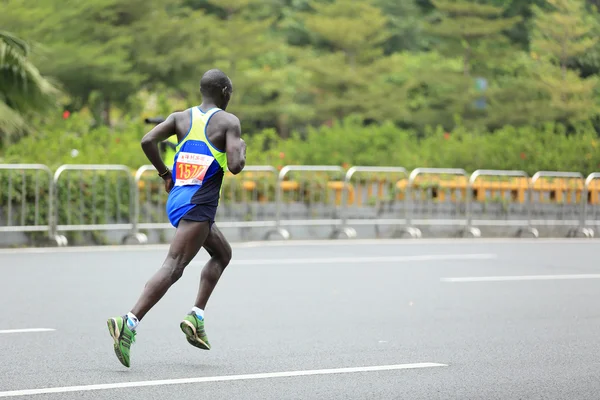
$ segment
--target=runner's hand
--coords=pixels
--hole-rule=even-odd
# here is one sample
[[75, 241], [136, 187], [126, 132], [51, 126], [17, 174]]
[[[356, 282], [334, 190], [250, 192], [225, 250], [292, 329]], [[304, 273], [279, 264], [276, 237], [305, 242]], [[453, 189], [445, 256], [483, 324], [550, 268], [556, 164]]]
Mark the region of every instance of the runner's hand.
[[174, 185], [171, 172], [168, 173], [168, 174], [163, 177], [163, 178], [165, 185], [165, 189], [167, 193], [170, 193]]

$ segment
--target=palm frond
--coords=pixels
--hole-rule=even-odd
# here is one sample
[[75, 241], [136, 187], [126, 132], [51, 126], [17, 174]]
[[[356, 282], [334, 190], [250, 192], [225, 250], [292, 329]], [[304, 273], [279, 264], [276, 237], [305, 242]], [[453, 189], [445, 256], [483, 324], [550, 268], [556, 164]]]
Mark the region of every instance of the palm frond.
[[57, 100], [60, 93], [55, 84], [43, 76], [29, 59], [30, 47], [28, 43], [9, 32], [0, 31], [0, 132], [23, 132], [26, 128], [24, 121], [26, 115], [40, 112], [57, 104]]

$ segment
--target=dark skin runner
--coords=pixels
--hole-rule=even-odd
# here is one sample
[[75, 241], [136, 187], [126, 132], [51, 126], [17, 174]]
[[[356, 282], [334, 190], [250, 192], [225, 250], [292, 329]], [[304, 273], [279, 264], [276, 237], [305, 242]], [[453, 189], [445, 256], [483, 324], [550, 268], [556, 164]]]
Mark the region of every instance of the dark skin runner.
[[[202, 270], [199, 290], [195, 306], [204, 309], [218, 281], [231, 259], [232, 253], [230, 245], [214, 223], [211, 229], [207, 220], [202, 222], [181, 220], [177, 229], [166, 258], [162, 266], [147, 283], [139, 299], [131, 311], [140, 321], [146, 314], [164, 295], [173, 284], [181, 277], [185, 268], [199, 252], [200, 248], [204, 247], [211, 257]], [[235, 115], [225, 112], [232, 95], [232, 85], [228, 77], [223, 84], [222, 73], [217, 70], [210, 70], [204, 74], [201, 83], [202, 103], [199, 108], [206, 110], [217, 107], [223, 110], [212, 117], [207, 128], [207, 137], [217, 147], [226, 151], [228, 168], [231, 173], [239, 174], [245, 166], [246, 146], [241, 136], [241, 128], [239, 120]], [[187, 111], [173, 113], [163, 122], [157, 125], [143, 137], [141, 144], [144, 152], [149, 160], [163, 177], [166, 192], [170, 192], [173, 187], [172, 173], [160, 157], [159, 143], [174, 135], [181, 141], [189, 131], [191, 122], [191, 112]]]

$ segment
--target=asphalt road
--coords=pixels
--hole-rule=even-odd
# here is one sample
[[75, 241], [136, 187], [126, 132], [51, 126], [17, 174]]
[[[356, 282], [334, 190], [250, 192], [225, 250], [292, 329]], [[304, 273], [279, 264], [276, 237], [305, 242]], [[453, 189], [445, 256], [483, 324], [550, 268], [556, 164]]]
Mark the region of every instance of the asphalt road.
[[[0, 397], [43, 399], [199, 399], [598, 399], [600, 395], [600, 310], [600, 242], [593, 240], [368, 241], [241, 245], [234, 247], [234, 259], [218, 286], [206, 310], [207, 330], [213, 349], [207, 352], [188, 346], [178, 324], [194, 302], [201, 266], [207, 258], [203, 253], [140, 325], [132, 353], [132, 368], [123, 368], [115, 357], [105, 319], [128, 312], [149, 276], [160, 266], [165, 254], [165, 247], [90, 250], [0, 251]], [[13, 330], [41, 328], [53, 330], [17, 332]], [[119, 387], [122, 382], [133, 382], [132, 387]], [[42, 389], [42, 393], [31, 394], [30, 389]]]

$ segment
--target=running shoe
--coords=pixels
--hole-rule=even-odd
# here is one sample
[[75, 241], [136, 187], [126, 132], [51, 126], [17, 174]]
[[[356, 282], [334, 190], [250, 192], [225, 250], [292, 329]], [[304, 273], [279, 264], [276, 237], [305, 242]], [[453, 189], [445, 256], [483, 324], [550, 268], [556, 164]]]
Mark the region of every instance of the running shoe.
[[180, 328], [186, 336], [187, 341], [193, 346], [202, 349], [206, 350], [210, 350], [210, 346], [204, 327], [204, 319], [200, 317], [192, 310], [184, 319], [180, 324]]
[[136, 332], [127, 326], [126, 317], [120, 317], [110, 318], [107, 322], [109, 331], [114, 341], [114, 350], [117, 357], [123, 365], [129, 368], [130, 366], [130, 350], [131, 344], [135, 342]]

